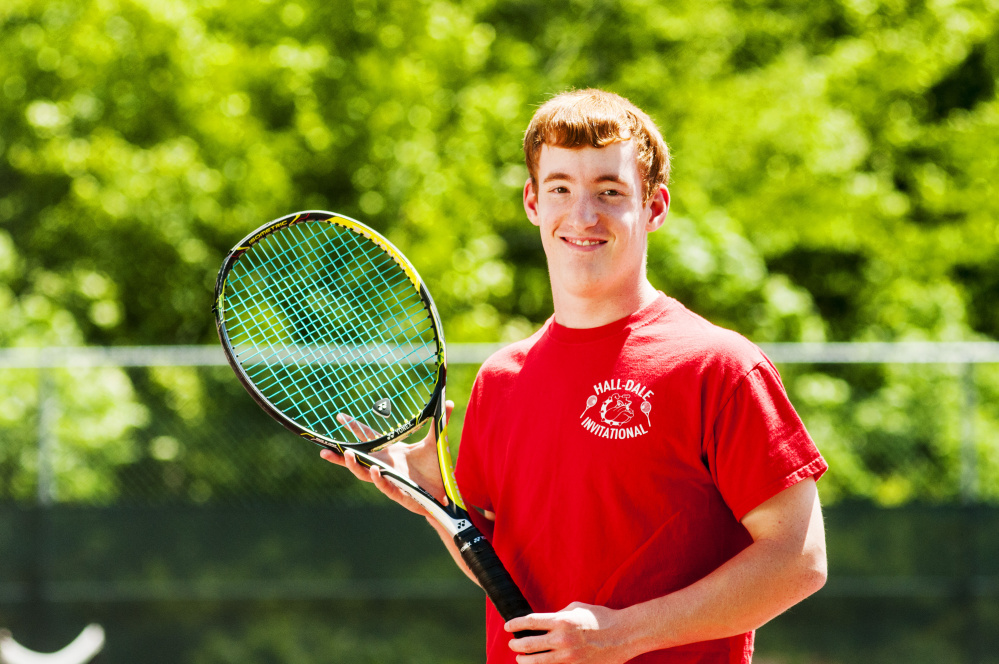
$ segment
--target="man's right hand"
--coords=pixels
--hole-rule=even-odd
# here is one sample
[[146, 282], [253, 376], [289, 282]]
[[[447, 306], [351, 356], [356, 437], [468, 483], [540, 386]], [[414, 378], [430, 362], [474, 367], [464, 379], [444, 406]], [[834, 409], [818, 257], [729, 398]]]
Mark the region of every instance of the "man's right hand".
[[[401, 476], [408, 477], [443, 504], [448, 504], [439, 465], [433, 427], [431, 427], [424, 439], [413, 444], [395, 443], [369, 455], [384, 463]], [[353, 451], [349, 450], [342, 456], [331, 450], [325, 449], [319, 454], [322, 458], [336, 465], [345, 467], [360, 480], [372, 482], [386, 496], [415, 513], [429, 516], [425, 509], [384, 476], [378, 466], [366, 467], [359, 462]], [[337, 420], [361, 441], [373, 440], [378, 434], [347, 414], [339, 414]], [[455, 404], [449, 400], [446, 405], [448, 419]]]

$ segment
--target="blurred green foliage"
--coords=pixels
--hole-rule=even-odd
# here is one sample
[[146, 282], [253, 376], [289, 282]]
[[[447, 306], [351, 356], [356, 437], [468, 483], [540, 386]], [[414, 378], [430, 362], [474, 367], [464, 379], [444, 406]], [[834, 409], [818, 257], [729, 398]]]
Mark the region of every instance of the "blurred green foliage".
[[[550, 94], [572, 87], [598, 86], [622, 93], [657, 118], [674, 152], [673, 207], [667, 227], [652, 237], [649, 266], [654, 283], [706, 317], [759, 341], [961, 340], [999, 337], [999, 115], [995, 82], [999, 67], [999, 6], [990, 0], [677, 0], [598, 0], [546, 3], [517, 0], [209, 0], [4, 0], [0, 19], [0, 346], [214, 343], [210, 303], [215, 272], [231, 244], [265, 221], [299, 209], [330, 209], [363, 219], [388, 236], [418, 265], [442, 311], [450, 341], [507, 341], [526, 335], [551, 313], [544, 253], [520, 206], [524, 177], [519, 138], [533, 110]], [[785, 369], [788, 388], [834, 469], [823, 485], [826, 497], [863, 496], [887, 503], [957, 498], [960, 390], [952, 368], [862, 367]], [[114, 468], [171, 450], [143, 434], [150, 412], [127, 373], [108, 369], [64, 388], [61, 442], [93, 468]], [[982, 498], [999, 499], [999, 413], [991, 409], [999, 384], [995, 371], [978, 371], [978, 457]], [[38, 409], [38, 396], [22, 375], [0, 375], [0, 423], [12, 432]], [[206, 389], [181, 369], [153, 372], [145, 390], [165, 394]], [[27, 460], [9, 454], [0, 463], [6, 488]], [[79, 490], [81, 497], [101, 484], [98, 476]], [[58, 473], [82, 466], [66, 460]]]

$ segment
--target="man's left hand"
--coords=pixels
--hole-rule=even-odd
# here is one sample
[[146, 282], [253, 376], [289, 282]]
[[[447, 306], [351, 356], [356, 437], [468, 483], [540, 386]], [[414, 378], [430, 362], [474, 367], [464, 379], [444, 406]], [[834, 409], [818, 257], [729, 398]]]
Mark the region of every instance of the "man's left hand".
[[516, 659], [519, 664], [621, 664], [638, 655], [629, 648], [629, 627], [619, 611], [603, 607], [574, 602], [557, 613], [538, 613], [511, 620], [505, 626], [506, 631], [539, 630], [547, 634], [510, 640], [510, 648], [518, 654]]

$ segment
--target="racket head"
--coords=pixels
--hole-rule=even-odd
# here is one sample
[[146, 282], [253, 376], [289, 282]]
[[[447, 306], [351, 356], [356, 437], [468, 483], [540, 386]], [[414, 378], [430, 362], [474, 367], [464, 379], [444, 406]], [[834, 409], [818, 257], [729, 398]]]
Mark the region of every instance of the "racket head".
[[[261, 226], [236, 245], [225, 258], [216, 282], [214, 310], [219, 337], [228, 361], [243, 385], [264, 410], [291, 431], [318, 444], [342, 452], [346, 447], [369, 452], [409, 435], [432, 417], [442, 439], [447, 426], [442, 415], [446, 374], [446, 352], [441, 324], [434, 302], [414, 267], [387, 239], [358, 221], [330, 211], [303, 211], [281, 217]], [[352, 417], [376, 434], [371, 440], [359, 441], [336, 418], [341, 413]]]
[[[447, 427], [445, 402], [446, 362], [444, 338], [435, 305], [414, 267], [387, 239], [355, 220], [328, 211], [305, 211], [273, 220], [247, 236], [228, 254], [217, 277], [214, 310], [219, 337], [228, 360], [242, 384], [265, 411], [293, 432], [341, 453], [347, 448], [359, 450], [358, 460], [369, 466], [379, 466], [386, 477], [418, 502], [453, 535], [461, 554], [505, 619], [532, 613], [529, 605], [488, 542], [471, 523], [455, 483], [446, 434]], [[413, 481], [366, 453], [410, 434], [427, 420], [434, 421], [438, 458], [448, 500], [446, 506]], [[337, 420], [339, 413], [350, 414], [378, 435], [366, 441], [347, 441], [348, 429]], [[391, 405], [387, 413], [377, 405], [387, 399]]]

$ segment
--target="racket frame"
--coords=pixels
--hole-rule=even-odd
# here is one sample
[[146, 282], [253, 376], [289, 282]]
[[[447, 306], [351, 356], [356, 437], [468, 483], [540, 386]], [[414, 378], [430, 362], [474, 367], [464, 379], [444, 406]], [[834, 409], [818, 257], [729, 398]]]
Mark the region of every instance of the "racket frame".
[[[441, 322], [434, 301], [415, 268], [388, 239], [355, 219], [331, 212], [311, 210], [291, 214], [264, 224], [243, 238], [227, 255], [217, 277], [213, 309], [218, 335], [227, 360], [242, 385], [261, 408], [288, 430], [318, 445], [343, 455], [347, 449], [352, 450], [364, 467], [378, 466], [382, 473], [432, 514], [453, 535], [472, 525], [454, 479], [452, 458], [447, 441], [447, 426], [445, 406], [446, 362], [446, 349]], [[302, 426], [273, 404], [256, 386], [246, 373], [239, 361], [225, 325], [226, 286], [233, 267], [253, 246], [270, 235], [293, 225], [307, 222], [332, 223], [362, 235], [385, 251], [402, 268], [427, 308], [434, 333], [438, 363], [434, 386], [428, 403], [419, 414], [391, 431], [369, 441], [353, 442], [337, 440]], [[428, 422], [432, 420], [437, 446], [437, 455], [448, 504], [442, 506], [429, 492], [369, 454], [395, 442], [400, 442]]]
[[[455, 481], [451, 454], [448, 446], [445, 390], [446, 374], [446, 350], [442, 327], [433, 299], [413, 266], [391, 242], [359, 221], [331, 212], [312, 210], [287, 215], [263, 225], [245, 237], [227, 255], [217, 278], [213, 308], [218, 335], [228, 362], [243, 386], [260, 407], [288, 430], [318, 445], [343, 455], [349, 448], [364, 467], [378, 467], [383, 476], [423, 507], [452, 537], [462, 557], [505, 621], [532, 613], [532, 609], [496, 554], [492, 546], [471, 521]], [[434, 333], [438, 363], [434, 386], [427, 404], [419, 414], [391, 431], [371, 441], [359, 442], [340, 441], [302, 426], [274, 405], [255, 385], [238, 361], [225, 324], [227, 279], [238, 260], [263, 239], [292, 225], [306, 222], [322, 222], [336, 224], [364, 236], [391, 256], [400, 266], [418, 292], [429, 313]], [[433, 429], [439, 466], [446, 496], [444, 504], [422, 487], [370, 454], [411, 434], [430, 421]], [[517, 638], [539, 634], [533, 630], [514, 633]]]

